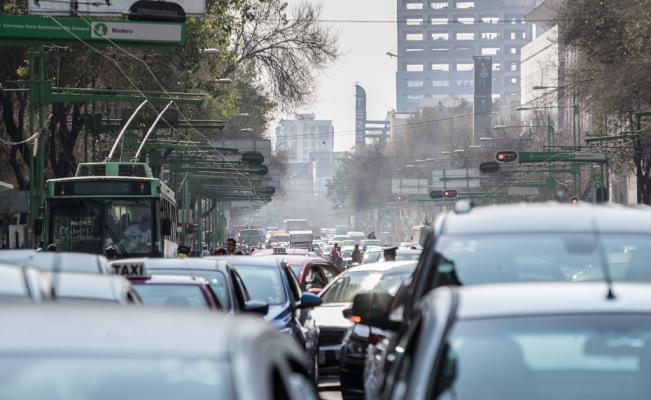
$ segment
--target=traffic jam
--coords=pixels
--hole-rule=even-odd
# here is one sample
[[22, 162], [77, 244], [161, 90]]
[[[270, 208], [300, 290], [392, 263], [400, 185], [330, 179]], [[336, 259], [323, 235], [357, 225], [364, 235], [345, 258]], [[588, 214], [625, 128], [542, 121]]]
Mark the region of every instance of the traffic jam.
[[[388, 243], [352, 232], [338, 235], [326, 228], [321, 235], [260, 230], [262, 249], [237, 244], [231, 254], [188, 257], [180, 251], [177, 258], [130, 258], [109, 260], [102, 255], [38, 250], [0, 250], [0, 312], [3, 326], [0, 330], [0, 399], [187, 399], [613, 399], [647, 399], [651, 393], [649, 376], [651, 363], [651, 213], [644, 209], [569, 203], [518, 204], [476, 207], [462, 200], [421, 231], [420, 243]], [[249, 241], [250, 231], [237, 237]], [[351, 261], [344, 254], [352, 247]]]

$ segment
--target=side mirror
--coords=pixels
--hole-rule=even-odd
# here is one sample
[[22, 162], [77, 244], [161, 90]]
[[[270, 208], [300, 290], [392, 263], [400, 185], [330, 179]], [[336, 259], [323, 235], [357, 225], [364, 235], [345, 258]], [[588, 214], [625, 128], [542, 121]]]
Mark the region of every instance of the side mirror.
[[343, 317], [347, 319], [351, 319], [352, 315], [353, 315], [352, 310], [352, 306], [350, 306], [343, 309], [342, 312]]
[[308, 291], [310, 293], [316, 295], [320, 294], [322, 292], [323, 288], [311, 287], [313, 288], [309, 288]]
[[266, 315], [268, 312], [269, 308], [269, 304], [265, 302], [251, 300], [247, 302], [246, 302], [244, 306], [244, 311], [249, 313], [258, 314], [262, 316]]
[[318, 296], [314, 294], [307, 292], [306, 292], [302, 294], [298, 307], [298, 308], [302, 309], [309, 308], [313, 308], [321, 305], [322, 303], [322, 299]]
[[385, 292], [376, 291], [374, 292], [364, 292], [357, 294], [354, 298], [350, 316], [357, 316], [361, 323], [370, 326], [393, 331], [397, 331], [400, 326], [400, 322], [392, 321], [389, 317], [394, 297]]
[[169, 218], [163, 218], [161, 222], [161, 232], [163, 236], [167, 236], [171, 235], [172, 232], [171, 221]]

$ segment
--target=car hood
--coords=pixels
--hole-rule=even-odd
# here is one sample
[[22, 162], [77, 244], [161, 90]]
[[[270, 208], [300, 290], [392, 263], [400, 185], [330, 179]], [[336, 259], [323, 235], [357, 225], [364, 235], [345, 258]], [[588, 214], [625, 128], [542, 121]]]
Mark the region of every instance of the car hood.
[[349, 307], [352, 303], [327, 303], [315, 308], [312, 310], [312, 314], [318, 326], [323, 326], [347, 328], [353, 325], [351, 321], [343, 317], [342, 312], [345, 308]]

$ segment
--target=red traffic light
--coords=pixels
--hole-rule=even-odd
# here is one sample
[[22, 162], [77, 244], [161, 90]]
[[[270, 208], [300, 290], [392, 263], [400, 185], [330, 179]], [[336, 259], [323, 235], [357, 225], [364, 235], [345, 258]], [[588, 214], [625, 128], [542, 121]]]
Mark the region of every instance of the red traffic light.
[[458, 194], [457, 190], [446, 190], [442, 192], [443, 196], [443, 197], [447, 199], [455, 198], [459, 195]]
[[517, 153], [513, 151], [501, 151], [496, 153], [496, 159], [497, 161], [506, 163], [507, 162], [513, 162], [517, 160]]

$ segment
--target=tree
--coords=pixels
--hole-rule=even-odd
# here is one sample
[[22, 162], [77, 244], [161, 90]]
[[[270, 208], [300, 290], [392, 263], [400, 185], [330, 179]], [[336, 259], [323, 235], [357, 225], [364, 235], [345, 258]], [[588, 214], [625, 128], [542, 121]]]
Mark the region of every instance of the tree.
[[[582, 107], [593, 115], [597, 131], [615, 133], [628, 130], [648, 130], [651, 124], [642, 120], [639, 126], [634, 111], [651, 111], [651, 76], [648, 72], [651, 68], [651, 60], [648, 49], [651, 42], [651, 10], [647, 0], [622, 0], [615, 2], [584, 0], [572, 0], [564, 3], [560, 9], [558, 18], [561, 23], [561, 42], [571, 48], [574, 61], [569, 73], [570, 83], [575, 89]], [[638, 180], [638, 202], [651, 204], [651, 142], [645, 134], [632, 141], [616, 142], [616, 147], [604, 148], [609, 154], [611, 160], [619, 160], [634, 167]]]

